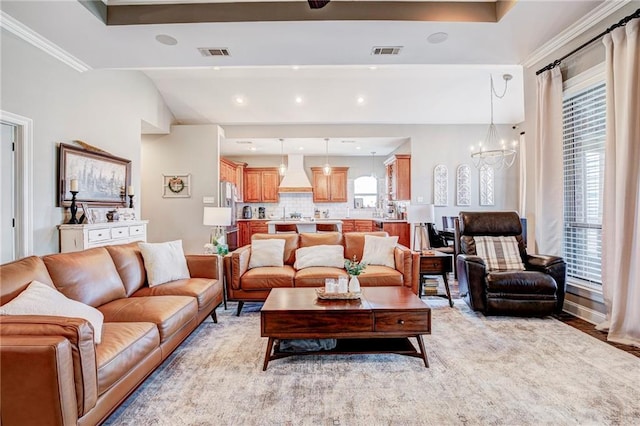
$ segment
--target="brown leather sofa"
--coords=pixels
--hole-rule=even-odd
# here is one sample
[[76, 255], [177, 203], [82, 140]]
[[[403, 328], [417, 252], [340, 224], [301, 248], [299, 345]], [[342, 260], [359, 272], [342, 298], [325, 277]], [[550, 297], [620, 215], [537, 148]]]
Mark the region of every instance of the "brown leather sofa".
[[[553, 256], [527, 254], [522, 235], [522, 224], [517, 212], [460, 212], [459, 221], [460, 243], [460, 253], [457, 257], [457, 266], [460, 294], [472, 309], [488, 314], [525, 315], [542, 316], [562, 312], [566, 286], [566, 264], [561, 257]], [[511, 236], [516, 239], [521, 260], [526, 270], [504, 270], [488, 271], [484, 260], [477, 255], [475, 238], [481, 236]]]
[[[326, 267], [311, 267], [299, 270], [294, 269], [296, 249], [318, 245], [344, 245], [344, 258], [361, 260], [363, 254], [365, 235], [388, 236], [387, 232], [324, 232], [326, 233], [254, 234], [251, 240], [277, 238], [285, 240], [284, 259], [284, 267], [261, 267], [249, 269], [249, 262], [251, 254], [251, 245], [238, 248], [238, 249], [224, 257], [224, 268], [226, 280], [227, 300], [238, 301], [237, 316], [241, 312], [244, 302], [255, 302], [264, 301], [273, 287], [324, 287], [324, 278], [336, 278], [347, 273], [344, 268]], [[370, 264], [359, 277], [361, 286], [405, 286], [411, 288], [417, 295], [419, 282], [419, 254], [401, 245], [397, 245], [394, 250], [395, 268]]]
[[51, 316], [0, 316], [0, 395], [2, 425], [92, 425], [101, 423], [209, 314], [216, 321], [215, 309], [222, 301], [223, 288], [218, 276], [218, 256], [186, 255], [191, 278], [178, 280], [150, 288], [146, 283], [146, 273], [137, 242], [124, 245], [96, 248], [73, 253], [55, 254], [42, 257], [33, 256], [0, 266], [1, 291], [0, 304], [5, 304], [14, 298], [34, 280], [54, 286], [67, 297], [97, 308], [104, 316], [101, 344], [94, 344], [94, 330], [86, 320]]

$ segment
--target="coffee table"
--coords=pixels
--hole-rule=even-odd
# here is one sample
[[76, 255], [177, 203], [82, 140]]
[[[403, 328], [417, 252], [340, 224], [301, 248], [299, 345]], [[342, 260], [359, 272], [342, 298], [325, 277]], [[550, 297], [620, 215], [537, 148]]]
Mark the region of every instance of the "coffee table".
[[[315, 288], [276, 288], [272, 289], [261, 310], [261, 336], [269, 338], [264, 360], [263, 371], [267, 369], [269, 361], [295, 355], [318, 355], [374, 353], [391, 353], [421, 358], [424, 362], [425, 367], [429, 367], [422, 336], [431, 332], [431, 309], [409, 289], [404, 287], [362, 287], [362, 298], [354, 300], [325, 300], [317, 298]], [[338, 346], [331, 351], [305, 352], [281, 352], [273, 346], [275, 339], [338, 339]], [[419, 353], [409, 339], [413, 336], [417, 341]]]

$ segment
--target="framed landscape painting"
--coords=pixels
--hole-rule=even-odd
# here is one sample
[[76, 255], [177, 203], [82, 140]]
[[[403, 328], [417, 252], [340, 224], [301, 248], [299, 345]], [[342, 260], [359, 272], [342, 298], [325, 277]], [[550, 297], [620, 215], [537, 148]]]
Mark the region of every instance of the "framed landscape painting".
[[59, 144], [59, 206], [70, 206], [72, 195], [70, 191], [71, 185], [71, 180], [77, 180], [78, 192], [76, 198], [77, 202], [90, 203], [97, 206], [125, 206], [125, 189], [130, 185], [131, 177], [131, 161], [102, 152], [96, 152], [83, 149], [68, 144]]

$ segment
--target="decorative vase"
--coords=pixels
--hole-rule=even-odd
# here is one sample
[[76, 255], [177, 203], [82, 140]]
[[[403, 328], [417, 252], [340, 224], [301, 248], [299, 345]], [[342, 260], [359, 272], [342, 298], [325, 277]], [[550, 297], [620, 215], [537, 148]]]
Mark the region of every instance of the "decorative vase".
[[349, 290], [350, 293], [360, 292], [360, 284], [357, 275], [352, 275], [349, 282], [348, 286]]

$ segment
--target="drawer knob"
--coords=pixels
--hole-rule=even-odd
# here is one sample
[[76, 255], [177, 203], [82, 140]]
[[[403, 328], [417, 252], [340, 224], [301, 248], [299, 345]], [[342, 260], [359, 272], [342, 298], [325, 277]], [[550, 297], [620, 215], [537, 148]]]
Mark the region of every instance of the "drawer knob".
[[399, 319], [398, 322], [398, 324], [403, 325], [405, 324], [405, 321], [401, 319]]

